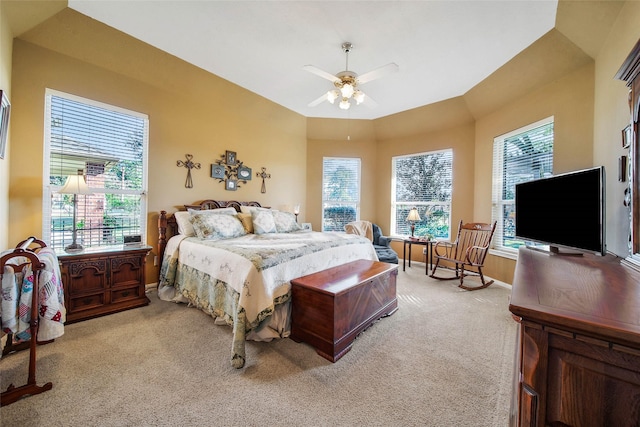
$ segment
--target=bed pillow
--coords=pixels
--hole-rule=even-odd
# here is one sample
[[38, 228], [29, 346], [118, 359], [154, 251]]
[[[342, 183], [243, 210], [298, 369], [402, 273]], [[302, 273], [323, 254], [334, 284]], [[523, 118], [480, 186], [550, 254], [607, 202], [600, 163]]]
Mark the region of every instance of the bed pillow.
[[247, 234], [253, 234], [254, 232], [253, 222], [252, 219], [252, 215], [247, 213], [238, 213], [237, 216], [238, 218], [241, 222]]
[[301, 226], [297, 222], [294, 214], [287, 212], [275, 211], [272, 213], [276, 227], [278, 233], [286, 233], [301, 230]]
[[197, 236], [202, 239], [208, 239], [213, 240], [238, 237], [246, 234], [244, 227], [236, 215], [232, 215], [224, 213], [217, 213], [212, 210], [207, 210], [203, 211], [191, 211], [191, 222], [194, 230]]
[[251, 214], [256, 210], [259, 208], [255, 206], [249, 206], [241, 205], [240, 208], [240, 212], [243, 213], [247, 214]]
[[254, 231], [254, 233], [258, 235], [262, 234], [275, 233], [277, 232], [276, 226], [274, 220], [272, 211], [268, 209], [261, 208], [257, 208], [251, 212]]
[[189, 208], [186, 209], [190, 212], [205, 212], [214, 213], [225, 214], [236, 215], [238, 212], [232, 207], [224, 207], [226, 208], [222, 208], [198, 210]]
[[190, 212], [186, 211], [178, 211], [174, 213], [174, 217], [176, 221], [178, 229], [178, 233], [187, 237], [192, 237], [196, 235], [195, 230], [194, 230], [190, 220], [191, 216]]

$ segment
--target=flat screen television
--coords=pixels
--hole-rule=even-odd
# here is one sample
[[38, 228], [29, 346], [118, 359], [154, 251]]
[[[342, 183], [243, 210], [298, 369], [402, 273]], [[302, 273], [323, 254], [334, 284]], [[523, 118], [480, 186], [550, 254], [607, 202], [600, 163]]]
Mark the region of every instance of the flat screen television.
[[561, 248], [570, 248], [604, 255], [606, 251], [605, 232], [605, 168], [601, 166], [517, 184], [515, 188], [515, 233], [517, 238], [547, 245], [552, 252], [562, 253]]

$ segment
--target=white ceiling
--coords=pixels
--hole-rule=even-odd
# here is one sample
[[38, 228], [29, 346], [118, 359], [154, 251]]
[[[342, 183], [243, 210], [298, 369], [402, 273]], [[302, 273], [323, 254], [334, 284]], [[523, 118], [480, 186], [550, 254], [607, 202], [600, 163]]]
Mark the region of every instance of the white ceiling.
[[[215, 1], [69, 0], [69, 7], [167, 52], [307, 117], [373, 119], [462, 95], [555, 26], [557, 0], [392, 1]], [[304, 70], [303, 65], [311, 64], [332, 74], [345, 70], [345, 55], [340, 46], [347, 40], [355, 45], [349, 56], [349, 70], [362, 74], [392, 62], [399, 66], [399, 71], [363, 85], [361, 89], [377, 103], [378, 107], [352, 106], [348, 112], [326, 102], [314, 107], [308, 107], [309, 103], [334, 87], [332, 83]]]

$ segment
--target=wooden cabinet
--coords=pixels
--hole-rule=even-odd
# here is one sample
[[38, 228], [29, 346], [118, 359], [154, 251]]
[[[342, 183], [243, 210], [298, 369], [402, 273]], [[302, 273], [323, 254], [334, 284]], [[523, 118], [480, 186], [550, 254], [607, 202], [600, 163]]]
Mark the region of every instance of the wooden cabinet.
[[58, 254], [65, 297], [65, 306], [67, 311], [66, 324], [71, 323], [124, 310], [147, 305], [149, 301], [145, 293], [145, 267], [146, 257], [151, 248], [147, 247], [125, 248], [119, 247], [112, 249], [88, 249], [80, 253], [72, 254], [62, 253]]
[[520, 426], [640, 426], [640, 273], [634, 269], [623, 265], [613, 256], [598, 257], [594, 255], [579, 257], [551, 255], [522, 247], [517, 262], [509, 310], [519, 322], [519, 330], [514, 383], [514, 393], [510, 424]]
[[381, 317], [393, 314], [397, 309], [396, 283], [398, 265], [366, 260], [358, 260], [292, 280], [292, 292], [291, 339], [297, 342], [306, 342], [315, 348], [317, 353], [331, 362], [335, 362], [350, 350], [356, 337]]

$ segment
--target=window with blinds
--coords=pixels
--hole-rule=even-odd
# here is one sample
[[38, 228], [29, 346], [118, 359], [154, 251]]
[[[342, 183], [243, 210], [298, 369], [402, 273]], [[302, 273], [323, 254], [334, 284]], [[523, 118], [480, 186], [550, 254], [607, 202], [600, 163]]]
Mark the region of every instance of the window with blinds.
[[391, 235], [411, 235], [411, 223], [406, 219], [412, 207], [417, 208], [420, 220], [415, 222], [415, 236], [445, 239], [450, 239], [450, 221], [452, 190], [452, 173], [453, 153], [452, 149], [396, 157], [392, 157], [392, 178]]
[[145, 242], [146, 216], [148, 122], [147, 115], [48, 89], [45, 96], [45, 126], [43, 202], [43, 235], [49, 246], [62, 249], [72, 242], [74, 210], [74, 194], [58, 194], [70, 175], [82, 174], [91, 194], [78, 194], [75, 221], [78, 243], [86, 248], [122, 244], [125, 236], [140, 235]]
[[492, 220], [497, 222], [493, 242], [494, 248], [503, 251], [514, 253], [525, 243], [516, 238], [515, 221], [516, 214], [515, 207], [515, 184], [551, 176], [553, 172], [554, 118], [550, 117], [525, 127], [495, 138], [494, 143], [493, 155]]
[[322, 231], [344, 231], [344, 226], [348, 223], [354, 221], [359, 220], [361, 177], [361, 160], [358, 158], [323, 158], [323, 192]]

